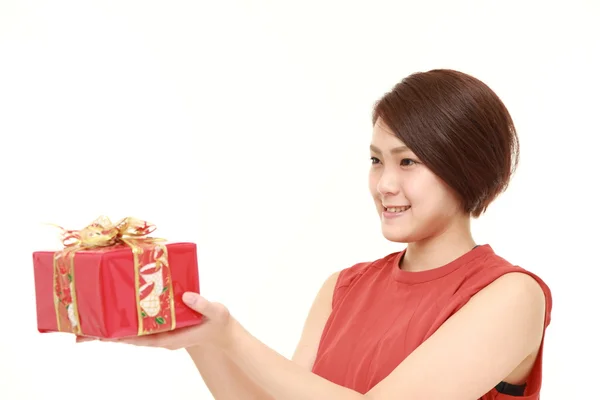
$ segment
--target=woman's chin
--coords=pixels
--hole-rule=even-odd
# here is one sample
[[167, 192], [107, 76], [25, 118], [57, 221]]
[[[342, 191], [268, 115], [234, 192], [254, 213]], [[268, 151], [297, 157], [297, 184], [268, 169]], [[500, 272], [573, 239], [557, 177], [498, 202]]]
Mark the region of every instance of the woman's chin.
[[382, 231], [384, 238], [392, 242], [401, 243], [408, 243], [412, 241], [412, 235], [408, 232], [402, 229], [394, 228], [387, 226], [383, 226]]

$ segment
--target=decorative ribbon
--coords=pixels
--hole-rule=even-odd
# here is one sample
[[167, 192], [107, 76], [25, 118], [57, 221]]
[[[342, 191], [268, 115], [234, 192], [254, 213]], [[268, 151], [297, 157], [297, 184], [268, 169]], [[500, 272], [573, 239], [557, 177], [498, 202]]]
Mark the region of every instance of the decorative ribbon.
[[[138, 336], [175, 329], [175, 311], [172, 281], [166, 245], [159, 243], [165, 240], [147, 236], [157, 228], [148, 222], [130, 217], [125, 218], [114, 225], [106, 216], [101, 216], [81, 230], [68, 230], [56, 225], [62, 232], [61, 237], [64, 248], [55, 253], [53, 265], [54, 300], [58, 331], [69, 332], [82, 335], [75, 283], [75, 266], [74, 257], [76, 252], [127, 245], [132, 250], [134, 258], [135, 301], [138, 323]], [[142, 293], [147, 294], [142, 299]]]

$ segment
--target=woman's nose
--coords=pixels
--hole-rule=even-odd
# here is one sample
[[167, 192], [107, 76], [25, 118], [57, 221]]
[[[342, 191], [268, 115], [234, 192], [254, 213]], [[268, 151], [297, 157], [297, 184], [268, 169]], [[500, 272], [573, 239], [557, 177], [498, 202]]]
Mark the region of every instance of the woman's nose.
[[379, 180], [377, 187], [378, 192], [382, 195], [395, 195], [399, 193], [401, 184], [399, 175], [393, 171], [388, 170], [386, 171], [384, 170]]

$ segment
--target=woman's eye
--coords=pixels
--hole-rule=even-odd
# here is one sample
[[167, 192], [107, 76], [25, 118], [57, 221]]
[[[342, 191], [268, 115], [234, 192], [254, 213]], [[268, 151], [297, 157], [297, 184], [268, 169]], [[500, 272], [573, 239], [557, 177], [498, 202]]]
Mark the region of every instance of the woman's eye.
[[402, 159], [400, 163], [403, 166], [410, 166], [416, 163], [414, 160], [408, 159]]
[[376, 164], [380, 163], [380, 160], [379, 159], [375, 157], [371, 157], [371, 160], [372, 164]]

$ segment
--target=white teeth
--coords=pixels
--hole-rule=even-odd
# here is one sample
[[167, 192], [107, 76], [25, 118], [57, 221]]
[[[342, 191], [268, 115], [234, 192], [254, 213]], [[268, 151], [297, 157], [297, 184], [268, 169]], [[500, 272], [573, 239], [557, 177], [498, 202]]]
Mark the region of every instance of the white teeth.
[[396, 213], [402, 212], [407, 210], [411, 207], [409, 206], [404, 206], [402, 207], [394, 207], [386, 208], [386, 211]]

